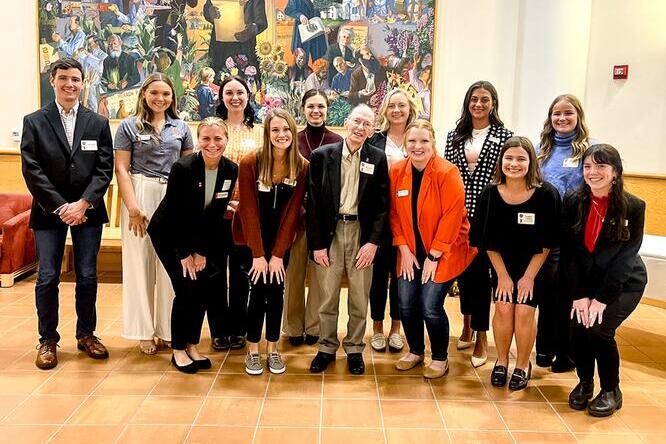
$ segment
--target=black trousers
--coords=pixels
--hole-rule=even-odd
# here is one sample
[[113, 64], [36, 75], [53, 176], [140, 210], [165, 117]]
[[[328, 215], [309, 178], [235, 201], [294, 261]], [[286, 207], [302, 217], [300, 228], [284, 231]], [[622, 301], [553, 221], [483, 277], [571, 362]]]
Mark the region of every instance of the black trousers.
[[490, 263], [486, 252], [479, 252], [475, 258], [466, 269], [458, 278], [458, 285], [460, 293], [460, 306], [462, 315], [471, 315], [471, 328], [475, 331], [489, 331], [489, 325], [492, 289], [490, 274]]
[[223, 294], [218, 290], [225, 280], [224, 271], [212, 258], [207, 258], [207, 266], [203, 271], [197, 274], [197, 280], [193, 280], [183, 277], [182, 265], [175, 251], [171, 246], [154, 244], [155, 250], [170, 277], [175, 293], [171, 314], [172, 348], [176, 350], [185, 350], [188, 344], [199, 344], [204, 315], [211, 300], [220, 299]]
[[225, 220], [222, 228], [225, 234], [225, 245], [230, 245], [231, 250], [220, 263], [221, 270], [228, 270], [228, 284], [226, 272], [224, 274], [224, 282], [220, 282], [217, 291], [222, 296], [218, 298], [210, 298], [206, 309], [211, 337], [216, 338], [232, 336], [245, 336], [246, 330], [248, 308], [249, 286], [247, 262], [244, 247], [234, 246], [231, 231], [231, 220]]
[[615, 338], [615, 332], [624, 320], [634, 311], [641, 299], [643, 292], [624, 292], [613, 302], [608, 305], [604, 311], [601, 324], [596, 323], [592, 328], [586, 328], [574, 320], [573, 337], [577, 375], [581, 381], [590, 381], [594, 379], [595, 363], [598, 367], [599, 378], [602, 389], [608, 391], [612, 390], [619, 385], [619, 354]]
[[[261, 277], [256, 284], [250, 283], [250, 292], [248, 309], [247, 314], [247, 339], [249, 342], [256, 343], [260, 342], [264, 319], [266, 324], [266, 340], [270, 342], [278, 342], [280, 335], [281, 325], [284, 301], [284, 283], [270, 282], [270, 278], [268, 275], [266, 284]], [[244, 246], [241, 253], [244, 257], [245, 269], [249, 272], [252, 265], [252, 257], [251, 250]], [[289, 254], [288, 250], [283, 259], [283, 264], [286, 271], [288, 263]], [[249, 283], [249, 273], [246, 274]], [[269, 261], [270, 257], [265, 259]]]
[[[543, 278], [543, 294], [538, 303], [538, 318], [536, 344], [536, 354], [555, 355], [560, 348], [566, 351], [570, 342], [570, 320], [569, 316], [571, 305], [569, 298], [562, 294], [559, 285], [558, 266], [560, 253], [559, 249], [552, 249], [538, 274]], [[567, 351], [564, 356], [570, 356]]]
[[383, 321], [384, 319], [387, 297], [387, 291], [390, 305], [389, 313], [392, 320], [400, 320], [400, 315], [398, 295], [398, 281], [395, 273], [397, 260], [397, 249], [388, 242], [377, 250], [373, 267], [373, 274], [369, 297], [370, 304], [371, 318], [375, 321]]

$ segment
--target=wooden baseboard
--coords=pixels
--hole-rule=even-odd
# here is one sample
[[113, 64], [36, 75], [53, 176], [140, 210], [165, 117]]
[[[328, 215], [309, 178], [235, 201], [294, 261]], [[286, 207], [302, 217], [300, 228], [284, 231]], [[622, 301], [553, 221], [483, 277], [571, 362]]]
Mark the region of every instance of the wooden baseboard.
[[664, 309], [666, 309], [666, 301], [647, 297], [643, 297], [640, 302], [647, 305], [653, 306]]

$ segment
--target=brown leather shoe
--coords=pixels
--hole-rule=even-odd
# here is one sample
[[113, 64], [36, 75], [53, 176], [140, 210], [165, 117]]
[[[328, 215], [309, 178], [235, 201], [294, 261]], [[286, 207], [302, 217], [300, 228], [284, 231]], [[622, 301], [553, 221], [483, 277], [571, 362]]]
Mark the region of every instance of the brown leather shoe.
[[104, 359], [108, 358], [109, 354], [107, 349], [100, 341], [100, 339], [93, 335], [87, 335], [78, 340], [77, 348], [82, 351], [85, 351], [88, 356], [94, 359]]
[[35, 365], [39, 368], [44, 370], [51, 369], [57, 366], [57, 343], [53, 341], [45, 341], [40, 343], [37, 347], [38, 351], [36, 360]]

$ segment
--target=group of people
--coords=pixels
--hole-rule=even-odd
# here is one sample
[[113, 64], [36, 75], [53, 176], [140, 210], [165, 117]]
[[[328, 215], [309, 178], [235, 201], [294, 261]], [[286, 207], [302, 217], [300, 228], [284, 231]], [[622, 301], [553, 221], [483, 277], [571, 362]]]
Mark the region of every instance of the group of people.
[[[500, 117], [498, 93], [490, 82], [478, 81], [468, 88], [456, 128], [448, 134], [443, 156], [438, 153], [433, 125], [419, 118], [412, 97], [402, 89], [388, 92], [377, 116], [367, 105], [358, 104], [345, 119], [345, 138], [325, 128], [328, 98], [324, 90], [308, 90], [301, 101], [308, 125], [298, 133], [293, 117], [283, 109], [270, 110], [261, 126], [255, 125], [248, 84], [236, 76], [223, 80], [216, 115], [199, 123], [195, 142], [187, 125], [175, 113], [176, 93], [169, 77], [155, 72], [143, 82], [135, 113], [120, 124], [113, 142], [107, 120], [78, 104], [85, 71], [77, 60], [62, 59], [53, 64], [50, 77], [57, 100], [24, 118], [21, 148], [24, 178], [34, 198], [31, 217], [40, 265], [35, 291], [40, 335], [36, 366], [45, 370], [57, 366], [59, 273], [67, 231], [71, 230], [74, 251], [78, 347], [96, 360], [108, 357], [108, 351], [95, 335], [96, 259], [107, 214], [103, 199], [115, 167], [122, 203], [123, 313], [122, 336], [138, 341], [141, 352], [152, 355], [161, 347], [172, 347], [172, 365], [187, 374], [211, 367], [211, 361], [198, 350], [203, 320], [207, 314], [214, 350], [247, 348], [245, 367], [247, 374], [285, 373], [287, 365], [277, 347], [282, 329], [293, 346], [318, 344], [309, 371], [322, 372], [336, 359], [341, 286], [347, 282], [348, 327], [342, 343], [350, 374], [365, 373], [363, 354], [368, 304], [373, 322], [372, 349], [402, 351], [401, 324], [409, 350], [394, 363], [397, 370], [407, 371], [425, 362], [424, 324], [430, 343], [430, 359], [422, 375], [438, 379], [448, 371], [449, 322], [443, 301], [457, 279], [464, 322], [456, 347], [472, 347], [471, 364], [477, 368], [487, 362], [491, 301], [496, 301], [492, 324], [498, 356], [491, 373], [492, 386], [525, 389], [531, 376], [530, 354], [536, 340], [536, 365], [563, 372], [575, 367], [580, 381], [569, 396], [570, 407], [606, 417], [622, 406], [615, 331], [638, 305], [646, 283], [646, 270], [638, 254], [644, 228], [644, 202], [624, 190], [622, 162], [616, 148], [590, 140], [581, 103], [572, 95], [560, 95], [551, 103], [538, 146], [506, 129]], [[509, 378], [509, 350], [515, 335], [517, 358]], [[602, 388], [593, 400], [595, 364]], [[387, 336], [383, 324], [388, 302], [391, 321]], [[266, 339], [265, 360], [259, 345]]]

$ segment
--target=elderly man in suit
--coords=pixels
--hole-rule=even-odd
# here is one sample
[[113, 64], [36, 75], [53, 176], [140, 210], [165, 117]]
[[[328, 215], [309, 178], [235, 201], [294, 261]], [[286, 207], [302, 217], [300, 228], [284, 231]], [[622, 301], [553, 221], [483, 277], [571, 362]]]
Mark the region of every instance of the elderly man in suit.
[[372, 265], [377, 248], [383, 238], [389, 211], [389, 182], [387, 160], [383, 151], [366, 143], [367, 138], [374, 132], [374, 112], [366, 105], [358, 105], [344, 122], [348, 135], [343, 141], [321, 147], [312, 152], [309, 175], [309, 190], [307, 202], [307, 239], [316, 264], [315, 271], [321, 291], [319, 351], [311, 363], [310, 372], [317, 373], [324, 371], [330, 362], [335, 361], [335, 354], [340, 345], [337, 334], [341, 278], [346, 274], [348, 282], [348, 306], [349, 320], [343, 346], [346, 353], [349, 371], [353, 374], [362, 374], [365, 369], [362, 355], [370, 286], [372, 278]]
[[328, 46], [325, 57], [328, 63], [328, 79], [330, 84], [339, 70], [335, 64], [335, 59], [338, 57], [342, 57], [349, 68], [353, 70], [356, 66], [356, 60], [354, 56], [354, 49], [352, 45], [353, 37], [353, 30], [348, 28], [340, 28], [338, 35], [337, 42]]
[[77, 347], [95, 359], [108, 358], [108, 351], [94, 334], [96, 323], [96, 310], [97, 278], [96, 261], [101, 241], [102, 226], [109, 220], [103, 199], [112, 177], [113, 165], [112, 140], [108, 120], [80, 105], [79, 100], [84, 78], [83, 68], [77, 60], [64, 58], [54, 62], [50, 72], [50, 81], [55, 93], [55, 100], [39, 110], [24, 117], [21, 146], [22, 170], [27, 186], [33, 196], [30, 226], [34, 231], [39, 267], [35, 290], [40, 340], [36, 362], [38, 369], [50, 369], [57, 365], [56, 347], [60, 337], [58, 333], [59, 278], [67, 231], [71, 230], [76, 278], [75, 296], [77, 319], [76, 329]]

